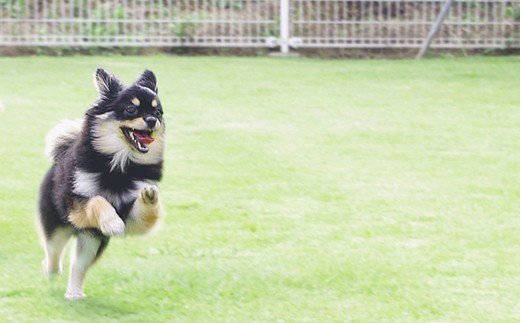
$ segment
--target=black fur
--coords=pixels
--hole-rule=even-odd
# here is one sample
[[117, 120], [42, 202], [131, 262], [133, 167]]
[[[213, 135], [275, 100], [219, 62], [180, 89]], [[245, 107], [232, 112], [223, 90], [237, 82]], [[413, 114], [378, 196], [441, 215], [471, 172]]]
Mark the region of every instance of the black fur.
[[[68, 217], [73, 201], [85, 201], [88, 197], [74, 193], [74, 172], [79, 169], [89, 173], [99, 173], [99, 187], [104, 191], [116, 195], [135, 189], [136, 181], [148, 180], [157, 181], [161, 180], [163, 163], [162, 158], [155, 163], [145, 165], [129, 160], [124, 169], [111, 167], [112, 154], [106, 154], [98, 151], [93, 143], [96, 136], [93, 130], [99, 122], [98, 116], [111, 111], [111, 120], [129, 120], [143, 117], [152, 116], [156, 118], [164, 125], [160, 102], [155, 108], [146, 103], [157, 97], [156, 76], [150, 71], [146, 70], [135, 83], [128, 87], [124, 87], [116, 77], [102, 69], [98, 69], [95, 74], [95, 78], [100, 96], [99, 100], [86, 112], [82, 130], [72, 139], [64, 141], [54, 149], [54, 160], [41, 185], [39, 201], [40, 219], [45, 237], [50, 238], [57, 227], [71, 227], [75, 233], [86, 230], [99, 237], [102, 242], [98, 252], [99, 255], [108, 243], [109, 238], [102, 235], [98, 229], [82, 229], [74, 228], [69, 221]], [[119, 216], [125, 221], [135, 198], [121, 205], [114, 205]], [[137, 113], [129, 115], [126, 110], [131, 103], [132, 98], [139, 98], [143, 103], [137, 109]]]

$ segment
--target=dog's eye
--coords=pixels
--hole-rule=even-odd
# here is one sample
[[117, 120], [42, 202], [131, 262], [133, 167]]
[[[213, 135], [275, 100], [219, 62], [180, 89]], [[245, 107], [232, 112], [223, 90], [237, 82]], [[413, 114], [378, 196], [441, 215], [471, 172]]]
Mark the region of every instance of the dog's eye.
[[155, 109], [154, 114], [156, 117], [161, 117], [162, 116], [162, 112], [160, 110], [156, 110]]
[[125, 111], [128, 115], [133, 115], [137, 113], [137, 108], [133, 107], [134, 106], [130, 106], [126, 108]]

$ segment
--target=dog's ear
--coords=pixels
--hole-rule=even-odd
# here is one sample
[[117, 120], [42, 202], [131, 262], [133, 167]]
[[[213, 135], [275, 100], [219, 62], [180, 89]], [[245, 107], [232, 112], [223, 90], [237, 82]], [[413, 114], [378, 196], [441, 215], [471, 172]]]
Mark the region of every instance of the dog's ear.
[[153, 92], [158, 93], [157, 82], [156, 77], [153, 72], [147, 69], [143, 73], [135, 83], [139, 85], [148, 88], [153, 91]]
[[98, 92], [102, 98], [106, 98], [114, 96], [122, 90], [123, 86], [119, 79], [105, 70], [101, 68], [97, 68], [94, 74], [94, 83]]

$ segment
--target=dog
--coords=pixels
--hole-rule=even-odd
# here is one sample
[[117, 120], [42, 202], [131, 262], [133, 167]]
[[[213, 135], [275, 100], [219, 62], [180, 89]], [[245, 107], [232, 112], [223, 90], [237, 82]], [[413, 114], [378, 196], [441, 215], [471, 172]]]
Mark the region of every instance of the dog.
[[45, 253], [43, 264], [44, 273], [49, 277], [62, 271], [61, 264], [62, 252], [68, 240], [74, 235], [78, 239], [72, 256], [69, 280], [65, 295], [67, 300], [78, 300], [84, 298], [83, 285], [87, 270], [101, 256], [111, 237], [133, 234], [143, 234], [155, 227], [161, 216], [161, 204], [157, 184], [162, 176], [164, 149], [165, 126], [161, 102], [157, 95], [158, 91], [156, 78], [153, 72], [146, 70], [131, 86], [125, 87], [118, 78], [99, 67], [94, 73], [94, 82], [100, 97], [86, 113], [82, 120], [63, 122], [51, 130], [47, 136], [46, 153], [53, 162], [40, 187], [38, 221]]

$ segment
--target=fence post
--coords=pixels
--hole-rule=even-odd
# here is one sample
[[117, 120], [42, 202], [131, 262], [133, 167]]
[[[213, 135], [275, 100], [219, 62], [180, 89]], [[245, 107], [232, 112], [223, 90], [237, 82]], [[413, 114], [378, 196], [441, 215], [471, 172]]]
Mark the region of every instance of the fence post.
[[289, 0], [280, 0], [280, 38], [281, 54], [289, 54]]
[[448, 13], [450, 8], [454, 1], [455, 0], [446, 0], [446, 1], [434, 24], [416, 57], [418, 59], [422, 58], [430, 46], [432, 42], [439, 30], [442, 25], [444, 20]]

